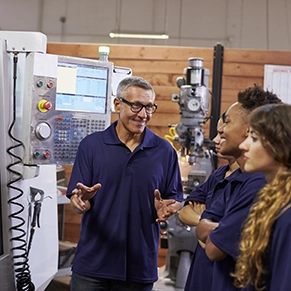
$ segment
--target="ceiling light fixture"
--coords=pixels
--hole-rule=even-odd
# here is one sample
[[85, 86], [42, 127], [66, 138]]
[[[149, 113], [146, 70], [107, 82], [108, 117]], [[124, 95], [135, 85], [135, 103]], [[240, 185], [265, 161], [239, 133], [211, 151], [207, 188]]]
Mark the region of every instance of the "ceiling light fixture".
[[131, 38], [148, 39], [169, 39], [169, 35], [161, 33], [157, 34], [144, 33], [128, 32], [110, 32], [109, 35], [112, 38]]

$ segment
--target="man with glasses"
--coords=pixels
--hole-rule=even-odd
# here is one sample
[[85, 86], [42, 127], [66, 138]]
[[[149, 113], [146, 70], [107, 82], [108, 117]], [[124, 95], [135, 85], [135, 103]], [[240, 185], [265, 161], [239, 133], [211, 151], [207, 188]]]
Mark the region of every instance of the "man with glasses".
[[82, 215], [81, 231], [72, 269], [71, 291], [122, 290], [136, 290], [147, 291], [152, 290], [153, 284], [157, 279], [157, 256], [159, 240], [159, 222], [164, 221], [171, 215], [177, 212], [183, 199], [183, 192], [176, 152], [168, 142], [154, 134], [146, 126], [157, 108], [154, 91], [151, 85], [145, 80], [139, 77], [129, 77], [120, 82], [117, 89], [117, 97], [114, 101], [115, 110], [118, 114], [119, 118], [103, 132], [96, 132], [86, 137], [80, 144], [72, 172], [67, 193], [74, 211]]

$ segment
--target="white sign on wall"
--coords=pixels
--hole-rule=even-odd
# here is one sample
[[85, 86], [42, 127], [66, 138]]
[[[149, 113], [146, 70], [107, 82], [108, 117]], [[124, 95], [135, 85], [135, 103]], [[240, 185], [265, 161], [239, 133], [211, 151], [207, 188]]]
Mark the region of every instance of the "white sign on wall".
[[265, 65], [264, 68], [264, 89], [270, 91], [274, 93], [285, 103], [291, 104], [291, 66], [268, 65], [267, 65]]

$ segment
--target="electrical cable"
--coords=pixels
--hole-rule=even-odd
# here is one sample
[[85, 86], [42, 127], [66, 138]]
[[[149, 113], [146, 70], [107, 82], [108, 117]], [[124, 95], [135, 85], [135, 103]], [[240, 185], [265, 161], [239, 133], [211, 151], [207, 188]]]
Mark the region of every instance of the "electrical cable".
[[16, 155], [13, 151], [17, 148], [24, 147], [23, 143], [14, 136], [12, 132], [16, 122], [16, 87], [17, 73], [18, 53], [15, 51], [13, 61], [13, 119], [8, 131], [8, 134], [15, 144], [11, 146], [5, 151], [12, 157], [13, 162], [6, 167], [13, 178], [7, 183], [7, 187], [17, 193], [16, 195], [8, 200], [8, 204], [17, 209], [12, 212], [9, 217], [16, 224], [11, 226], [10, 231], [14, 234], [10, 240], [16, 244], [12, 247], [13, 255], [13, 261], [16, 280], [17, 291], [34, 291], [35, 287], [31, 280], [31, 274], [29, 269], [27, 245], [25, 237], [26, 237], [26, 232], [22, 228], [25, 224], [25, 220], [20, 215], [24, 210], [24, 206], [16, 200], [22, 197], [24, 193], [22, 189], [16, 186], [15, 183], [22, 180], [22, 174], [14, 169], [15, 166], [22, 164], [22, 158]]
[[164, 135], [164, 137], [171, 145], [176, 151], [178, 151], [174, 145], [174, 142], [177, 140], [178, 136], [178, 135], [175, 128], [177, 126], [171, 125], [169, 129], [170, 135]]

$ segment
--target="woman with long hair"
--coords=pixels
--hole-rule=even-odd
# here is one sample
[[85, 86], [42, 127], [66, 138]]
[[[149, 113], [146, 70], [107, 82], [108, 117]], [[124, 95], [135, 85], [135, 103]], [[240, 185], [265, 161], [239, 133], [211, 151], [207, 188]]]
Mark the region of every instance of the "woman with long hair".
[[291, 105], [283, 104], [271, 104], [262, 106], [254, 110], [250, 115], [250, 128], [249, 135], [245, 141], [240, 144], [240, 149], [244, 150], [245, 165], [244, 170], [251, 173], [263, 172], [268, 183], [258, 194], [258, 196], [250, 210], [242, 231], [240, 246], [240, 254], [237, 259], [234, 275], [235, 281], [235, 287], [240, 288], [247, 287], [242, 290], [254, 290], [283, 291], [291, 290], [291, 193]]

